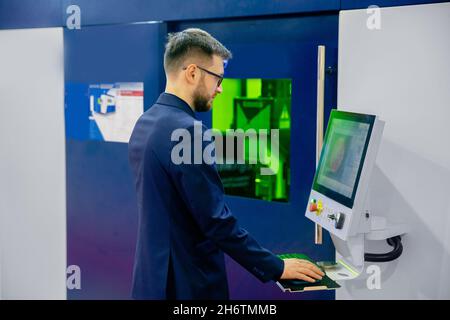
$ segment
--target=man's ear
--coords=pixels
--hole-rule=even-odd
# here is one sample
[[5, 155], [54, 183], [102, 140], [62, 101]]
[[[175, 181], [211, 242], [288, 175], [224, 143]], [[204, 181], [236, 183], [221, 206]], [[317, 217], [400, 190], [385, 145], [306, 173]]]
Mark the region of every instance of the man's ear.
[[195, 84], [196, 78], [197, 76], [198, 78], [196, 67], [194, 64], [191, 64], [187, 66], [186, 70], [184, 70], [185, 77], [186, 81], [190, 84]]

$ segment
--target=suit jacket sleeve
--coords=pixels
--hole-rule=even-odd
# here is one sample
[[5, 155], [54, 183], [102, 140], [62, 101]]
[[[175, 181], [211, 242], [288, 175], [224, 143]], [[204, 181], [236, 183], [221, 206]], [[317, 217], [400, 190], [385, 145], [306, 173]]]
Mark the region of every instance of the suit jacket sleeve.
[[[224, 201], [224, 189], [216, 168], [214, 164], [208, 164], [201, 160], [201, 164], [178, 164], [170, 163], [170, 171], [176, 187], [189, 210], [205, 236], [211, 240], [226, 253], [264, 283], [270, 280], [279, 280], [284, 268], [284, 262], [270, 251], [264, 248], [244, 229], [239, 226], [236, 219]], [[193, 139], [201, 139], [192, 127], [189, 130]], [[202, 152], [208, 146], [211, 142], [202, 142]], [[194, 144], [192, 140], [192, 152], [194, 152]], [[206, 129], [203, 127], [202, 133]]]

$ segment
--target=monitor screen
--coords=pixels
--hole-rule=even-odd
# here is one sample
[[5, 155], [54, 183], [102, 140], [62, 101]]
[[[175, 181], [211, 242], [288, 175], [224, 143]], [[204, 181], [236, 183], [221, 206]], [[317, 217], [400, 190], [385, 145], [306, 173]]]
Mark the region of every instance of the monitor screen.
[[314, 180], [313, 189], [350, 208], [352, 208], [358, 184], [373, 126], [375, 116], [363, 114], [359, 114], [333, 110], [331, 114], [323, 145], [320, 159]]

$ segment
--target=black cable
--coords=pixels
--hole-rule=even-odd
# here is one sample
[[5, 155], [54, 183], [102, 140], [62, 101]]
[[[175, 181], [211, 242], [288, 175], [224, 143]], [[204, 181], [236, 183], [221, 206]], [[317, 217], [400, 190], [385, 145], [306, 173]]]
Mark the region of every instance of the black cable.
[[369, 253], [365, 253], [364, 257], [366, 262], [387, 262], [392, 261], [396, 259], [402, 254], [403, 248], [401, 241], [401, 237], [399, 236], [394, 236], [396, 237], [389, 238], [387, 239], [387, 243], [394, 248], [393, 250], [387, 253], [377, 254]]

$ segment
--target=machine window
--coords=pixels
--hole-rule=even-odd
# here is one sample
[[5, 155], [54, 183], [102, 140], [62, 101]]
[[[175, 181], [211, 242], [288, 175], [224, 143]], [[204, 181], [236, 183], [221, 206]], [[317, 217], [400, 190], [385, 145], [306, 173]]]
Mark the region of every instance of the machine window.
[[217, 167], [223, 183], [226, 194], [235, 195], [264, 200], [285, 202], [289, 201], [290, 175], [290, 138], [291, 116], [291, 79], [224, 79], [222, 85], [224, 92], [216, 97], [212, 111], [212, 126], [221, 137], [222, 142], [218, 143], [216, 135], [216, 151]]

